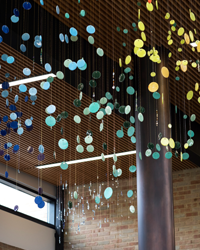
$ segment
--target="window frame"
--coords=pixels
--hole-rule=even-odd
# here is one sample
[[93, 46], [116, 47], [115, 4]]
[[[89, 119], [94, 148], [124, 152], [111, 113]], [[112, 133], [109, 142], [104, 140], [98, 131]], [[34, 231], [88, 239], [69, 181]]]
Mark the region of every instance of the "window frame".
[[[56, 220], [56, 199], [54, 199], [44, 194], [42, 196], [44, 200], [44, 201], [48, 201], [51, 204], [49, 205], [54, 207], [54, 209], [53, 224], [51, 224], [35, 218], [33, 217], [20, 212], [16, 212], [12, 209], [9, 208], [2, 205], [0, 205], [0, 210], [2, 210], [18, 216], [22, 218], [26, 219], [44, 226], [54, 229], [56, 228], [55, 224]], [[17, 186], [19, 190], [25, 193], [36, 197], [38, 194], [38, 192], [37, 191], [26, 186], [21, 184], [22, 183], [17, 183]], [[12, 188], [13, 188], [16, 186], [16, 182], [15, 182], [0, 175], [0, 183], [7, 185]]]

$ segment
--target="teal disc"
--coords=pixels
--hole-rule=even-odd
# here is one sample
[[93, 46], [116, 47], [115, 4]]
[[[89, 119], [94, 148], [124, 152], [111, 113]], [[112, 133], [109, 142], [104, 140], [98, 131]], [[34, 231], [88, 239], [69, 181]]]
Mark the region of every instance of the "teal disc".
[[110, 92], [106, 92], [105, 97], [109, 100], [113, 99], [112, 98], [112, 96]]
[[116, 134], [118, 138], [122, 138], [124, 136], [124, 132], [122, 130], [118, 130], [116, 133]]
[[168, 152], [165, 154], [165, 158], [170, 159], [172, 158], [172, 153], [170, 152]]
[[96, 196], [95, 199], [96, 204], [99, 204], [100, 203], [100, 199], [99, 196]]
[[111, 108], [112, 111], [114, 109], [114, 105], [110, 102], [108, 102], [107, 105], [108, 106]]
[[154, 160], [155, 158], [155, 160], [159, 159], [160, 155], [158, 152], [154, 152], [152, 156]]
[[187, 115], [184, 115], [183, 118], [186, 119], [187, 119]]
[[59, 140], [58, 145], [60, 148], [64, 150], [68, 148], [68, 141], [65, 139], [63, 138]]
[[132, 173], [134, 173], [136, 170], [136, 166], [133, 165], [129, 167], [129, 171]]
[[114, 171], [113, 172], [113, 176], [117, 178], [118, 176], [118, 171], [116, 170]]
[[142, 159], [142, 154], [143, 153], [139, 152], [139, 157], [141, 161]]
[[161, 148], [159, 144], [156, 144], [156, 147], [157, 151], [161, 151]]
[[113, 193], [113, 191], [111, 187], [107, 187], [104, 192], [104, 196], [106, 199], [110, 199]]
[[160, 94], [158, 92], [154, 92], [153, 94], [153, 98], [157, 100], [160, 99]]
[[68, 169], [68, 164], [66, 162], [62, 162], [60, 166], [61, 169], [64, 170]]
[[45, 122], [49, 127], [53, 127], [56, 123], [56, 119], [52, 116], [48, 116], [47, 118], [46, 116]]
[[135, 93], [135, 89], [132, 87], [131, 86], [127, 87], [127, 90], [126, 90], [129, 95], [133, 95]]
[[135, 122], [135, 118], [132, 116], [130, 116], [130, 121], [133, 125]]
[[135, 128], [131, 126], [132, 127], [129, 127], [127, 131], [127, 135], [130, 137], [133, 136], [134, 132], [135, 132]]
[[130, 198], [133, 196], [133, 191], [131, 190], [130, 189], [127, 193], [127, 197]]
[[196, 119], [196, 115], [194, 114], [192, 114], [190, 118], [190, 119], [193, 123]]
[[120, 89], [117, 85], [116, 90], [118, 92], [120, 92]]
[[131, 142], [134, 143], [136, 143], [136, 139], [133, 135], [131, 138]]
[[129, 67], [127, 67], [124, 71], [124, 73], [128, 73], [131, 72], [131, 68]]
[[183, 160], [185, 160], [189, 159], [189, 154], [187, 153], [183, 153], [182, 156]]
[[191, 130], [188, 131], [188, 136], [190, 137], [194, 137], [194, 132]]
[[92, 113], [96, 113], [99, 109], [100, 107], [99, 103], [95, 102], [91, 103], [89, 107], [89, 111]]

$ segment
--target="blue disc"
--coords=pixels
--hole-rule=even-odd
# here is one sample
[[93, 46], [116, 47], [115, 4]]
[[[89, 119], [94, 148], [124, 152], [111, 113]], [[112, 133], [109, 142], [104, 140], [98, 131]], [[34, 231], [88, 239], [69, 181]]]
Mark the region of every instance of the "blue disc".
[[37, 96], [35, 95], [31, 95], [30, 98], [31, 101], [36, 101], [37, 100]]
[[129, 171], [132, 173], [134, 173], [136, 170], [136, 166], [133, 165], [129, 167]]
[[56, 7], [56, 12], [59, 16], [60, 12], [60, 9], [58, 5]]
[[1, 130], [1, 135], [4, 136], [7, 134], [6, 130]]
[[13, 14], [17, 17], [19, 17], [19, 11], [16, 7], [13, 11]]
[[24, 41], [28, 41], [30, 38], [30, 37], [29, 33], [24, 33], [22, 36], [22, 40]]
[[83, 67], [79, 68], [82, 72], [83, 71], [87, 69], [87, 63], [85, 63], [85, 65]]
[[17, 23], [19, 21], [19, 17], [18, 17], [14, 15], [11, 16], [11, 20], [13, 23]]
[[73, 71], [77, 68], [77, 64], [74, 62], [72, 62], [70, 63], [68, 68], [72, 71]]
[[95, 113], [99, 110], [100, 106], [98, 102], [94, 102], [92, 103], [91, 103], [89, 107], [89, 111], [92, 113]]
[[48, 63], [45, 64], [45, 69], [47, 72], [51, 72], [52, 68], [50, 64]]
[[8, 154], [7, 153], [4, 157], [5, 162], [6, 161], [9, 161], [10, 159], [10, 155]]
[[43, 5], [44, 5], [44, 1], [42, 0], [40, 0], [40, 4]]
[[17, 117], [16, 113], [11, 113], [10, 116], [11, 121], [12, 120], [16, 120], [17, 118]]
[[29, 76], [31, 74], [31, 70], [28, 68], [24, 68], [23, 70], [23, 74], [27, 76]]
[[65, 41], [68, 45], [69, 42], [69, 39], [66, 33], [65, 36]]
[[17, 131], [18, 135], [19, 135], [23, 134], [24, 130], [21, 126], [20, 129], [19, 127]]
[[65, 41], [64, 35], [61, 33], [60, 32], [59, 37], [60, 41], [63, 42]]
[[8, 148], [12, 147], [12, 143], [8, 142], [7, 144]]
[[26, 103], [28, 100], [28, 96], [26, 96], [24, 100], [25, 100]]
[[7, 72], [5, 75], [6, 78], [9, 78], [10, 76], [9, 72], [8, 74]]
[[62, 139], [59, 140], [58, 145], [60, 148], [64, 150], [68, 148], [68, 141], [67, 140], [62, 138]]
[[45, 205], [45, 202], [43, 200], [42, 202], [38, 204], [38, 208], [42, 209]]
[[32, 123], [31, 119], [26, 119], [25, 121], [25, 125], [29, 127], [33, 124]]
[[7, 61], [8, 55], [7, 54], [3, 54], [1, 57], [1, 58], [3, 61]]
[[7, 89], [9, 88], [9, 83], [7, 82], [3, 82], [2, 85], [2, 89], [6, 90]]
[[1, 35], [0, 38], [0, 44], [3, 40], [2, 36]]
[[78, 68], [80, 68], [84, 67], [85, 63], [86, 62], [82, 59], [81, 59], [79, 60], [78, 60], [77, 64]]
[[10, 128], [10, 124], [12, 123], [9, 122], [6, 124], [7, 128]]
[[94, 34], [95, 32], [95, 27], [91, 25], [89, 25], [86, 27], [86, 31], [90, 34]]
[[27, 89], [26, 85], [22, 84], [18, 86], [20, 87], [19, 88], [20, 92], [24, 93], [25, 91], [26, 93]]
[[48, 90], [50, 88], [50, 84], [47, 80], [43, 85], [43, 88], [44, 90]]
[[130, 198], [133, 196], [133, 191], [131, 190], [130, 189], [127, 193], [127, 197]]
[[7, 179], [9, 175], [7, 171], [5, 172], [5, 176]]
[[8, 143], [4, 144], [4, 149], [8, 149], [9, 148], [7, 144]]
[[15, 111], [17, 109], [15, 105], [11, 104], [9, 108], [10, 108], [11, 111]]
[[8, 116], [4, 116], [3, 118], [3, 122], [7, 122], [8, 120]]
[[23, 53], [26, 52], [26, 46], [23, 44], [21, 44], [20, 47], [20, 49]]
[[32, 97], [33, 96], [37, 94], [37, 89], [33, 87], [29, 89], [29, 93]]
[[44, 153], [44, 146], [43, 145], [39, 145], [38, 150], [40, 153]]
[[10, 123], [10, 127], [14, 129], [17, 129], [18, 127], [18, 122], [16, 121], [14, 121]]
[[15, 144], [17, 145], [14, 145], [13, 150], [17, 152], [19, 149], [19, 145]]
[[34, 38], [35, 41], [38, 41], [42, 42], [42, 36], [40, 35], [36, 35]]
[[78, 34], [77, 30], [73, 27], [71, 27], [69, 31], [72, 36], [77, 36]]
[[38, 40], [35, 40], [34, 42], [34, 46], [37, 48], [41, 48], [42, 46], [42, 42]]
[[16, 94], [14, 99], [15, 103], [17, 103], [19, 99], [19, 96], [17, 95]]
[[23, 5], [22, 5], [25, 10], [30, 10], [32, 7], [31, 3], [27, 2], [24, 2]]
[[40, 204], [42, 201], [42, 197], [40, 196], [35, 197], [35, 200], [34, 200], [36, 204]]
[[2, 27], [2, 31], [6, 34], [10, 33], [9, 32], [9, 29], [7, 25], [3, 25]]

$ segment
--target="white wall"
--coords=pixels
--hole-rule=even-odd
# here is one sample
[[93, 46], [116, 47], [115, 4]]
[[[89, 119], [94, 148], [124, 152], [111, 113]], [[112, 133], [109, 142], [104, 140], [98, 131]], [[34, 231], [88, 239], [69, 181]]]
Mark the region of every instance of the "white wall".
[[56, 230], [41, 225], [37, 223], [28, 220], [12, 214], [4, 211], [0, 210], [0, 242], [26, 250], [55, 250], [55, 239], [54, 235]]

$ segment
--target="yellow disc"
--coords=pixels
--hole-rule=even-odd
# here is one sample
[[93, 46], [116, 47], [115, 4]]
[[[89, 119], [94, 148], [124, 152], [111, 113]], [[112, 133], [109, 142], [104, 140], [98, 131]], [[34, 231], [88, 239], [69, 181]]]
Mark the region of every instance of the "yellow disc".
[[120, 57], [119, 60], [119, 66], [122, 67], [122, 61]]
[[147, 10], [149, 11], [153, 11], [153, 4], [148, 2], [147, 1], [146, 6]]
[[182, 46], [185, 42], [185, 40], [183, 38], [180, 42], [181, 45], [182, 43]]
[[138, 9], [138, 18], [140, 21], [140, 9]]
[[200, 42], [198, 42], [197, 47], [197, 51], [200, 52]]
[[150, 53], [150, 51], [147, 52], [148, 56], [152, 55]]
[[157, 54], [156, 56], [152, 55], [150, 56], [150, 60], [152, 60], [153, 62], [157, 62], [161, 59], [160, 58]]
[[190, 44], [190, 38], [186, 32], [184, 35], [184, 37], [186, 44]]
[[143, 49], [139, 49], [137, 52], [137, 56], [141, 58], [145, 57], [146, 55], [146, 51]]
[[188, 143], [185, 143], [184, 146], [185, 149], [188, 149], [189, 146]]
[[195, 52], [195, 48], [193, 47], [192, 46], [192, 51]]
[[173, 20], [171, 20], [170, 23], [172, 25], [176, 22]]
[[135, 47], [142, 48], [144, 46], [144, 42], [140, 39], [136, 39], [134, 42]]
[[170, 53], [169, 51], [168, 57], [170, 58], [172, 55], [171, 51]]
[[151, 72], [150, 76], [151, 74], [151, 77], [155, 77], [156, 75], [156, 73], [155, 72]]
[[145, 30], [145, 26], [143, 22], [141, 20], [140, 22], [139, 20], [138, 25], [139, 30], [144, 31]]
[[199, 96], [198, 101], [200, 104], [200, 98]]
[[192, 90], [188, 92], [187, 95], [187, 99], [190, 100], [193, 98], [193, 91]]
[[134, 54], [137, 55], [137, 51], [140, 49], [138, 47], [134, 47]]
[[193, 42], [194, 40], [194, 36], [192, 31], [189, 31], [190, 40]]
[[181, 64], [181, 70], [184, 72], [188, 71], [187, 70], [187, 65], [185, 65]]
[[168, 68], [164, 67], [162, 67], [161, 72], [163, 76], [163, 77], [168, 78], [169, 76], [169, 72]]
[[176, 30], [175, 26], [171, 26], [171, 30], [173, 31], [177, 31]]
[[173, 139], [171, 137], [169, 140], [169, 145], [172, 149], [175, 148], [175, 143]]
[[169, 19], [170, 17], [170, 13], [166, 13], [165, 18], [165, 19]]
[[187, 65], [188, 65], [188, 61], [187, 60], [183, 60], [182, 63], [184, 66]]
[[181, 65], [181, 61], [179, 59], [176, 63], [177, 66], [180, 66]]
[[125, 64], [128, 65], [131, 61], [131, 57], [132, 56], [128, 55], [125, 60]]
[[156, 92], [158, 90], [159, 86], [156, 82], [151, 82], [148, 86], [148, 90], [151, 92]]
[[175, 71], [179, 71], [180, 67], [179, 69], [179, 66], [176, 66], [175, 69]]
[[182, 52], [182, 48], [178, 48], [178, 52]]
[[158, 1], [156, 0], [156, 7], [158, 11]]
[[168, 124], [168, 128], [172, 128], [172, 124]]
[[192, 65], [192, 67], [196, 68], [197, 66], [196, 62], [194, 62], [190, 65]]
[[194, 33], [196, 34], [196, 29], [194, 29]]
[[170, 30], [169, 29], [168, 33], [170, 36], [172, 34]]
[[195, 86], [195, 91], [198, 91], [199, 89], [199, 83], [196, 83]]
[[171, 35], [168, 35], [167, 40], [169, 41], [171, 39]]
[[143, 41], [146, 41], [146, 36], [144, 32], [141, 32], [141, 37]]
[[168, 146], [169, 142], [168, 138], [164, 137], [161, 139], [161, 144], [164, 146]]
[[160, 64], [161, 62], [161, 60], [157, 61], [157, 64]]
[[168, 45], [172, 45], [173, 41], [171, 38], [168, 42]]
[[190, 12], [190, 18], [193, 22], [194, 21], [196, 20], [195, 16], [193, 12]]
[[182, 161], [183, 160], [182, 155], [182, 151], [180, 154], [180, 160]]
[[180, 29], [179, 27], [177, 34], [178, 32], [178, 36], [182, 36], [184, 33], [184, 28], [182, 26]]

